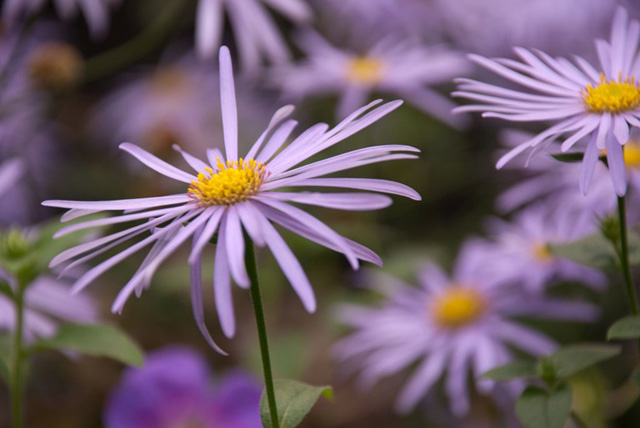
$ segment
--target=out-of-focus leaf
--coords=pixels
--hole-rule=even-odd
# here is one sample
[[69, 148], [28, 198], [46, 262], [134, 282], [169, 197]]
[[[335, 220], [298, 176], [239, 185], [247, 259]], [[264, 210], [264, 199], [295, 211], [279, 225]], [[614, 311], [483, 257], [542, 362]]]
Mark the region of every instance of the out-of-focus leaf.
[[552, 354], [549, 358], [555, 369], [558, 378], [565, 378], [598, 363], [613, 357], [619, 354], [621, 350], [619, 346], [602, 344], [579, 344], [575, 345], [571, 345], [561, 348]]
[[[276, 401], [278, 413], [279, 428], [294, 428], [298, 426], [316, 403], [320, 396], [324, 396], [332, 401], [333, 393], [331, 386], [316, 386], [308, 385], [297, 381], [284, 379], [274, 381]], [[261, 420], [265, 428], [273, 428], [271, 421], [271, 416], [267, 399], [266, 392], [263, 392], [260, 403]]]
[[526, 428], [563, 428], [570, 415], [572, 398], [572, 393], [570, 387], [565, 383], [551, 391], [547, 391], [541, 388], [533, 386], [527, 387], [516, 403], [516, 414]]
[[107, 357], [129, 365], [142, 366], [144, 358], [142, 348], [127, 335], [116, 327], [108, 325], [84, 324], [66, 324], [60, 326], [55, 336], [41, 340], [32, 345], [32, 349], [47, 349], [75, 351], [87, 355]]
[[[565, 244], [550, 244], [549, 248], [554, 255], [573, 261], [577, 263], [601, 270], [616, 270], [618, 265], [618, 257], [612, 242], [607, 239], [601, 232], [594, 234], [573, 242]], [[628, 234], [629, 260], [631, 265], [635, 265], [640, 264], [640, 235], [630, 230]]]
[[[303, 364], [308, 353], [307, 342], [307, 337], [300, 333], [293, 333], [275, 335], [269, 338], [269, 343], [272, 362], [272, 370], [278, 373], [281, 377], [294, 378], [299, 377], [303, 370]], [[246, 356], [248, 365], [257, 371], [262, 369], [262, 363], [260, 349], [256, 344]]]
[[618, 339], [635, 339], [640, 338], [640, 316], [628, 316], [617, 321], [610, 327], [607, 333], [607, 340]]
[[536, 367], [535, 363], [526, 361], [518, 361], [497, 367], [483, 374], [482, 377], [485, 378], [500, 381], [506, 381], [520, 378], [537, 377]]
[[583, 160], [584, 154], [580, 152], [574, 152], [570, 153], [561, 153], [551, 154], [552, 157], [557, 160], [562, 162], [569, 163], [575, 163], [580, 162]]

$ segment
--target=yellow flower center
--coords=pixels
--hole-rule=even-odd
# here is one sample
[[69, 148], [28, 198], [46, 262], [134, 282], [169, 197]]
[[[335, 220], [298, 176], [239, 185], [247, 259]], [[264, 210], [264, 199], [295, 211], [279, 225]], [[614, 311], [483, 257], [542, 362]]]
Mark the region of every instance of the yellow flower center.
[[350, 60], [347, 70], [347, 80], [354, 83], [372, 85], [380, 82], [383, 76], [384, 65], [382, 61], [375, 58], [360, 56], [361, 57], [356, 57]]
[[154, 72], [150, 80], [150, 87], [157, 95], [169, 98], [185, 96], [187, 94], [189, 94], [192, 88], [192, 83], [187, 72], [178, 66], [171, 66], [167, 67], [161, 68]]
[[432, 312], [435, 323], [445, 328], [455, 329], [471, 323], [481, 317], [487, 307], [484, 297], [474, 290], [458, 285], [451, 287], [435, 299], [432, 304]]
[[634, 77], [623, 79], [620, 75], [617, 81], [614, 80], [608, 81], [605, 76], [601, 73], [600, 83], [596, 86], [587, 85], [583, 94], [586, 107], [590, 112], [599, 113], [619, 113], [635, 109], [640, 105], [640, 89]]
[[187, 194], [201, 204], [208, 206], [217, 205], [224, 205], [229, 206], [248, 199], [258, 191], [267, 174], [265, 166], [254, 159], [233, 161], [229, 160], [224, 165], [218, 157], [217, 171], [207, 167], [205, 171], [198, 174], [198, 181], [192, 181]]
[[533, 254], [535, 259], [540, 262], [545, 263], [550, 262], [554, 259], [553, 255], [545, 243], [538, 243], [533, 246]]

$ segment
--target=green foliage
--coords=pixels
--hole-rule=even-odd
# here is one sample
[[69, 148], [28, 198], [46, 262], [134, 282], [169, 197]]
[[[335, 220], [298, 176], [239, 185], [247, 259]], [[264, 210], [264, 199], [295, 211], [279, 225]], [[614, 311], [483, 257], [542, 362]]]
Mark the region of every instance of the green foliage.
[[31, 346], [30, 351], [48, 349], [74, 351], [87, 355], [107, 357], [129, 365], [141, 366], [144, 360], [142, 349], [127, 335], [116, 327], [108, 325], [100, 325], [66, 324], [60, 326], [55, 336], [38, 341]]
[[[278, 418], [280, 426], [276, 428], [293, 428], [298, 426], [316, 403], [320, 396], [324, 396], [332, 401], [333, 393], [331, 386], [312, 386], [297, 381], [284, 379], [274, 381], [276, 401], [278, 408]], [[273, 428], [271, 421], [269, 408], [266, 393], [262, 393], [260, 404], [261, 419], [265, 428]]]
[[501, 366], [497, 367], [483, 374], [481, 377], [498, 381], [506, 381], [521, 378], [538, 377], [538, 374], [536, 370], [536, 366], [533, 362], [523, 361], [517, 361]]
[[583, 160], [584, 154], [580, 152], [573, 152], [569, 153], [563, 153], [551, 154], [552, 157], [557, 160], [561, 162], [568, 163], [575, 163], [580, 162]]
[[[602, 270], [614, 270], [618, 269], [618, 256], [614, 244], [606, 237], [601, 232], [594, 234], [573, 242], [565, 244], [552, 244], [548, 247], [554, 255], [570, 260], [583, 265]], [[640, 236], [629, 230], [628, 240], [629, 246], [629, 257], [631, 265], [636, 265], [640, 263]]]
[[618, 339], [636, 339], [640, 338], [640, 316], [628, 316], [617, 321], [610, 327], [607, 333], [607, 340]]
[[566, 383], [563, 383], [552, 390], [548, 391], [539, 387], [531, 386], [526, 389], [516, 403], [516, 414], [526, 428], [563, 428], [570, 415], [571, 410], [572, 394], [571, 390]]
[[618, 346], [599, 344], [579, 344], [575, 345], [571, 345], [561, 348], [552, 354], [549, 358], [555, 369], [558, 378], [563, 379], [573, 375], [585, 369], [598, 363], [611, 358], [619, 354], [621, 350]]

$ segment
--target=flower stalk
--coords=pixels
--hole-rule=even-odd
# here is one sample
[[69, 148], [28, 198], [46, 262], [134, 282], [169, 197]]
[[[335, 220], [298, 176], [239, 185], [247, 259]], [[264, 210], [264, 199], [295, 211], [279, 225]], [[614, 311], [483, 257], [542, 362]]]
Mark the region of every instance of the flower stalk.
[[265, 387], [270, 414], [272, 427], [277, 428], [279, 425], [277, 409], [270, 358], [264, 312], [259, 284], [253, 242], [245, 232], [246, 249], [245, 250], [245, 260], [247, 271], [250, 281], [250, 289], [257, 326], [265, 383]]
[[23, 340], [24, 336], [24, 295], [25, 285], [20, 280], [14, 294], [16, 322], [15, 326], [10, 379], [10, 383], [12, 410], [12, 428], [22, 428], [23, 424], [23, 382], [24, 344]]
[[618, 211], [620, 231], [620, 245], [617, 249], [622, 273], [624, 280], [632, 312], [635, 315], [640, 315], [640, 309], [638, 302], [637, 293], [633, 284], [630, 267], [626, 215], [626, 205], [624, 196], [618, 196]]

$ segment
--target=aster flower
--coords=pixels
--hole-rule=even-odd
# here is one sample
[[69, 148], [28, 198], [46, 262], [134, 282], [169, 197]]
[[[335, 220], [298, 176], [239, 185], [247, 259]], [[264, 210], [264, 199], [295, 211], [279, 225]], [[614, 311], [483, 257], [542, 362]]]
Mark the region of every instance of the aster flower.
[[24, 168], [22, 163], [19, 159], [15, 158], [4, 161], [6, 162], [0, 164], [0, 198], [17, 182], [23, 173]]
[[172, 428], [176, 427], [229, 428], [258, 428], [262, 426], [259, 413], [260, 388], [250, 376], [241, 372], [234, 372], [227, 375], [213, 387], [210, 382], [212, 376], [207, 363], [200, 353], [188, 348], [170, 346], [147, 354], [144, 368], [128, 368], [120, 382], [111, 393], [104, 414], [105, 423], [110, 428]]
[[605, 33], [609, 15], [614, 11], [616, 2], [607, 0], [538, 0], [479, 0], [429, 0], [429, 7], [424, 9], [422, 14], [413, 9], [408, 12], [420, 16], [436, 15], [439, 19], [439, 27], [446, 37], [461, 48], [484, 55], [510, 55], [512, 46], [525, 46], [544, 50], [553, 54], [565, 52], [568, 50], [581, 52], [590, 46], [586, 41]]
[[[182, 147], [195, 154], [205, 154], [206, 149], [212, 146], [211, 135], [221, 134], [222, 124], [219, 109], [211, 105], [211, 98], [219, 96], [219, 76], [208, 69], [197, 65], [194, 58], [185, 58], [179, 61], [170, 62], [146, 72], [112, 90], [96, 107], [90, 126], [97, 138], [108, 138], [110, 143], [119, 143], [123, 141], [136, 141], [146, 149], [156, 154], [166, 154], [174, 143], [180, 142]], [[240, 137], [248, 136], [261, 131], [256, 124], [268, 118], [265, 103], [257, 98], [252, 91], [247, 90], [248, 85], [240, 85], [240, 89], [236, 95], [239, 101], [239, 115], [247, 124], [245, 128], [240, 130]]]
[[587, 303], [531, 296], [516, 287], [506, 287], [487, 270], [487, 263], [495, 263], [484, 241], [469, 241], [462, 249], [450, 277], [434, 265], [429, 264], [419, 273], [419, 288], [388, 278], [382, 289], [386, 298], [378, 307], [344, 306], [340, 315], [343, 322], [354, 328], [354, 332], [337, 343], [334, 349], [336, 356], [348, 370], [359, 371], [364, 385], [371, 385], [383, 377], [395, 374], [417, 362], [417, 366], [408, 383], [398, 395], [396, 406], [400, 412], [408, 412], [427, 394], [442, 376], [452, 412], [459, 417], [469, 411], [469, 392], [468, 379], [470, 374], [478, 391], [486, 395], [493, 395], [497, 386], [493, 381], [479, 378], [481, 374], [494, 367], [507, 363], [513, 359], [512, 347], [536, 356], [549, 353], [554, 349], [555, 343], [547, 337], [511, 319], [512, 316], [532, 316], [585, 321], [596, 317], [596, 309]]
[[297, 98], [313, 95], [339, 93], [340, 99], [337, 114], [340, 119], [367, 101], [373, 91], [392, 94], [400, 97], [424, 111], [453, 126], [460, 126], [464, 124], [464, 118], [451, 115], [453, 104], [428, 86], [450, 81], [455, 76], [468, 71], [470, 65], [463, 56], [440, 46], [427, 48], [417, 42], [407, 41], [395, 42], [388, 39], [376, 43], [363, 54], [341, 50], [331, 45], [318, 34], [309, 32], [302, 35], [300, 43], [308, 58], [300, 65], [286, 65], [276, 69], [272, 80], [282, 85], [282, 89], [286, 95]]
[[[379, 100], [356, 111], [333, 129], [322, 123], [313, 126], [284, 146], [297, 122], [286, 119], [292, 111], [290, 105], [278, 110], [265, 131], [244, 157], [239, 155], [237, 136], [238, 129], [232, 67], [228, 48], [222, 47], [220, 53], [221, 97], [225, 154], [215, 149], [208, 150], [207, 162], [176, 148], [195, 172], [190, 173], [174, 167], [133, 144], [123, 143], [121, 148], [155, 171], [185, 184], [185, 190], [179, 194], [137, 199], [89, 202], [75, 201], [45, 201], [43, 205], [71, 209], [62, 220], [79, 217], [89, 212], [125, 210], [123, 216], [83, 222], [61, 229], [60, 235], [87, 228], [143, 220], [143, 223], [65, 251], [52, 260], [52, 267], [75, 259], [67, 268], [91, 259], [107, 250], [147, 231], [153, 232], [149, 236], [89, 270], [76, 281], [72, 291], [78, 292], [111, 267], [148, 245], [153, 245], [143, 264], [121, 291], [111, 309], [119, 313], [133, 291], [139, 293], [148, 285], [154, 273], [167, 257], [191, 237], [193, 245], [189, 259], [192, 275], [192, 300], [197, 324], [211, 345], [217, 349], [204, 324], [200, 275], [203, 250], [217, 231], [217, 243], [214, 266], [214, 295], [223, 331], [229, 338], [236, 332], [230, 285], [231, 277], [241, 287], [249, 287], [249, 280], [244, 262], [245, 244], [243, 229], [257, 246], [269, 248], [307, 310], [315, 311], [316, 302], [312, 287], [300, 264], [272, 223], [345, 255], [353, 268], [358, 268], [360, 259], [380, 264], [380, 259], [370, 250], [341, 236], [315, 217], [292, 205], [294, 203], [346, 210], [375, 210], [391, 205], [391, 198], [373, 192], [396, 194], [419, 200], [419, 195], [407, 186], [386, 180], [350, 178], [327, 178], [323, 176], [359, 166], [390, 160], [416, 158], [417, 148], [401, 145], [382, 145], [352, 151], [299, 166], [303, 162], [368, 126], [398, 107], [402, 102], [396, 101], [373, 108]], [[353, 189], [364, 191], [359, 193], [294, 192], [292, 187]]]
[[622, 146], [629, 141], [630, 128], [640, 128], [640, 89], [635, 79], [640, 69], [640, 63], [636, 59], [640, 37], [640, 24], [636, 21], [629, 22], [627, 12], [620, 7], [615, 15], [609, 43], [599, 39], [596, 44], [600, 65], [597, 69], [580, 57], [575, 58], [576, 65], [563, 58], [553, 58], [543, 52], [514, 48], [523, 62], [506, 59], [489, 59], [475, 55], [470, 55], [473, 61], [505, 78], [531, 90], [526, 92], [461, 78], [459, 90], [453, 95], [470, 99], [479, 103], [457, 108], [457, 112], [482, 111], [484, 116], [520, 122], [554, 121], [553, 125], [512, 150], [501, 158], [496, 165], [500, 168], [514, 157], [530, 148], [537, 150], [554, 141], [563, 138], [561, 149], [564, 153], [577, 145], [585, 148], [580, 183], [583, 193], [587, 192], [601, 151], [606, 150], [610, 174], [616, 193], [621, 196], [625, 194], [627, 184]]
[[255, 69], [260, 63], [263, 57], [272, 62], [280, 62], [289, 59], [289, 53], [285, 42], [279, 33], [276, 25], [269, 16], [265, 6], [269, 6], [297, 24], [303, 24], [309, 21], [311, 17], [311, 11], [307, 4], [302, 0], [199, 0], [197, 13], [196, 34], [196, 45], [199, 55], [204, 58], [211, 58], [219, 48], [222, 39], [224, 16], [225, 10], [231, 23], [242, 64], [248, 69]]
[[586, 216], [577, 216], [570, 210], [554, 210], [544, 203], [540, 203], [520, 211], [510, 222], [494, 218], [490, 224], [490, 229], [497, 246], [493, 266], [495, 270], [494, 275], [516, 286], [525, 288], [533, 293], [540, 293], [555, 280], [578, 281], [601, 291], [606, 284], [606, 278], [600, 271], [580, 265], [565, 259], [555, 257], [549, 249], [549, 245], [567, 243], [575, 241], [597, 232], [597, 225], [593, 218]]
[[[69, 296], [69, 283], [44, 275], [39, 277], [32, 283], [28, 285], [24, 297], [25, 310], [24, 315], [24, 336], [26, 341], [32, 341], [38, 338], [49, 337], [54, 335], [60, 322], [70, 322], [87, 324], [97, 322], [97, 309], [92, 299], [86, 295]], [[15, 310], [15, 303], [8, 297], [0, 293], [0, 330], [14, 331], [16, 317]], [[16, 282], [0, 268], [0, 282], [6, 281], [11, 285]]]
[[[80, 10], [84, 16], [93, 37], [102, 37], [107, 33], [109, 25], [109, 8], [119, 4], [121, 0], [52, 0], [59, 15], [65, 20], [70, 20], [75, 18]], [[8, 26], [15, 22], [21, 15], [35, 13], [42, 9], [47, 2], [44, 0], [5, 0], [2, 11], [5, 24]]]

